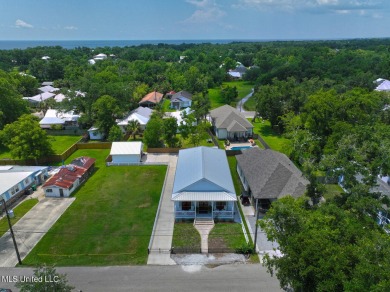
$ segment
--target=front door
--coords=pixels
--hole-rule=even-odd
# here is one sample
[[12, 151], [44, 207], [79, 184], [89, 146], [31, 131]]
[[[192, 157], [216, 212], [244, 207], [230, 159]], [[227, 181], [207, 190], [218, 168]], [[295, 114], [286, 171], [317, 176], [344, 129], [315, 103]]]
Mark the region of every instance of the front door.
[[64, 194], [63, 189], [59, 189], [60, 195], [60, 197], [64, 197]]
[[207, 214], [209, 213], [211, 209], [209, 203], [210, 202], [199, 202], [198, 205], [198, 214]]

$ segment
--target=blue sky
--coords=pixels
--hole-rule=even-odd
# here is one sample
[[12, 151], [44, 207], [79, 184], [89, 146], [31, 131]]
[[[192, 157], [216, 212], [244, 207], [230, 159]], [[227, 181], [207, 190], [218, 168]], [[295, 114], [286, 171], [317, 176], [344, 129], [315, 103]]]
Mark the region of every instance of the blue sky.
[[72, 0], [0, 0], [0, 40], [119, 40], [230, 39], [254, 39], [258, 40], [277, 39], [327, 39], [352, 38], [390, 37], [390, 0], [384, 0], [116, 0], [110, 1]]

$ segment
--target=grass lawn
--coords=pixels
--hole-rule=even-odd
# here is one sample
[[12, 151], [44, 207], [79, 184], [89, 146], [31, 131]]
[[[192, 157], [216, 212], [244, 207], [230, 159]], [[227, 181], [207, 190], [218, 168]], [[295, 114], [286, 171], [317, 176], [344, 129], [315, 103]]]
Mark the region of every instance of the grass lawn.
[[344, 193], [344, 190], [337, 184], [327, 184], [325, 185], [325, 189], [324, 198], [327, 200], [331, 200], [337, 196], [338, 196], [342, 193]]
[[174, 230], [172, 242], [172, 247], [179, 248], [201, 249], [201, 238], [199, 233], [195, 228], [192, 223], [179, 222], [174, 224]]
[[[32, 198], [30, 199], [26, 199], [13, 209], [14, 213], [14, 218], [11, 218], [11, 224], [12, 226], [18, 222], [28, 211], [38, 203], [38, 199], [34, 199]], [[6, 216], [0, 220], [0, 238], [9, 228], [8, 221]]]
[[179, 134], [177, 134], [177, 136], [181, 142], [182, 144], [181, 148], [191, 148], [195, 147], [200, 146], [212, 147], [215, 146], [213, 142], [208, 142], [208, 139], [212, 139], [210, 138], [201, 140], [199, 144], [200, 145], [194, 146], [194, 144], [190, 143], [190, 139], [183, 139], [181, 135]]
[[10, 152], [10, 150], [6, 147], [0, 144], [0, 159], [12, 159]]
[[266, 120], [260, 121], [257, 118], [256, 122], [252, 122], [252, 118], [247, 120], [252, 123], [254, 127], [254, 133], [256, 134], [260, 134], [260, 135], [273, 150], [281, 152], [289, 156], [291, 149], [290, 141], [274, 131], [271, 126], [269, 121]]
[[81, 136], [52, 136], [48, 135], [48, 139], [50, 142], [52, 146], [53, 150], [55, 154], [61, 154], [74, 144], [81, 139]]
[[[228, 86], [232, 87], [237, 86], [238, 96], [237, 100], [241, 99], [250, 93], [252, 88], [253, 88], [253, 84], [243, 81], [232, 81], [228, 82], [223, 82], [222, 86]], [[218, 88], [213, 88], [208, 91], [211, 104], [211, 109], [213, 109], [221, 106], [225, 104], [221, 96], [220, 89], [221, 91], [220, 87], [216, 87]]]
[[85, 155], [97, 158], [95, 173], [88, 180], [75, 194], [76, 199], [61, 217], [24, 260], [24, 265], [35, 265], [43, 263], [52, 264], [59, 266], [85, 266], [122, 265], [147, 264], [147, 249], [150, 238], [165, 175], [167, 166], [135, 166], [105, 167], [104, 160], [111, 150], [107, 149], [99, 150], [89, 149], [76, 151], [67, 161], [68, 162], [78, 156]]
[[256, 102], [254, 98], [253, 97], [253, 96], [249, 98], [244, 104], [244, 109], [248, 111], [255, 111], [256, 107]]
[[177, 110], [175, 109], [170, 108], [170, 100], [168, 99], [164, 99], [163, 102], [163, 106], [164, 112], [174, 112]]
[[208, 242], [210, 249], [216, 248], [217, 249], [221, 248], [222, 249], [226, 248], [234, 250], [247, 244], [242, 230], [241, 224], [237, 223], [226, 223], [218, 222], [211, 231], [209, 235]]

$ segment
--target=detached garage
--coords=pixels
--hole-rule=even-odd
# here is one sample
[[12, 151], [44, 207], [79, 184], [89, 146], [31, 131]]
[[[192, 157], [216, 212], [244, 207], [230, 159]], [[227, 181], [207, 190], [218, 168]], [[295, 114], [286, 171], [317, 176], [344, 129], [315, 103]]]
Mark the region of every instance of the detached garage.
[[138, 163], [141, 161], [142, 153], [142, 142], [113, 142], [112, 145], [110, 154], [112, 158], [112, 163], [115, 164], [119, 164]]

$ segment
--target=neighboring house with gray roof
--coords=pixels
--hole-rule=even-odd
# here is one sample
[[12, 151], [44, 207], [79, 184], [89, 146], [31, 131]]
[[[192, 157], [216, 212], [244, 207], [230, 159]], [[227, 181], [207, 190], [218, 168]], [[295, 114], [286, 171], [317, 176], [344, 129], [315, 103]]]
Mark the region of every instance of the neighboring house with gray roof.
[[211, 122], [214, 128], [215, 133], [218, 139], [229, 139], [233, 140], [241, 138], [247, 138], [253, 136], [253, 125], [236, 109], [228, 105], [225, 105], [210, 111]]
[[170, 107], [173, 108], [180, 110], [178, 109], [184, 108], [191, 107], [192, 101], [192, 94], [186, 91], [181, 91], [172, 95], [171, 100]]
[[48, 176], [48, 167], [44, 166], [28, 166], [8, 165], [0, 166], [0, 198], [4, 199], [7, 205], [11, 204], [21, 197], [31, 186], [41, 184]]
[[242, 152], [242, 154], [236, 156], [237, 160], [237, 171], [245, 190], [248, 194], [253, 204], [266, 210], [272, 202], [284, 196], [289, 195], [296, 197], [302, 196], [305, 192], [309, 181], [304, 177], [302, 173], [286, 155], [270, 149], [262, 150], [256, 147], [254, 147]]
[[237, 200], [235, 191], [225, 151], [220, 149], [205, 147], [195, 147], [197, 148], [182, 149], [179, 152], [172, 193], [172, 201], [174, 201], [175, 220], [203, 218], [233, 220], [234, 216], [235, 203]]

